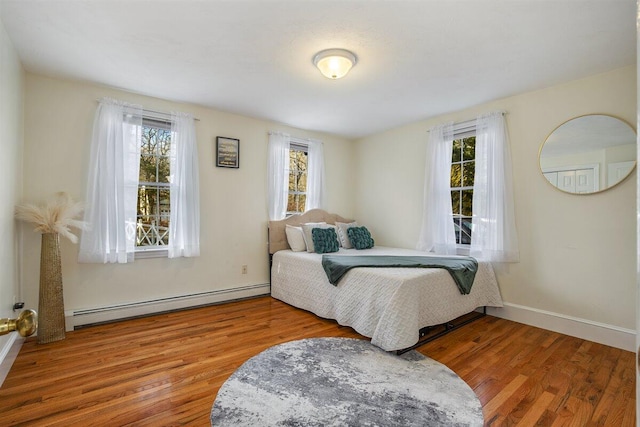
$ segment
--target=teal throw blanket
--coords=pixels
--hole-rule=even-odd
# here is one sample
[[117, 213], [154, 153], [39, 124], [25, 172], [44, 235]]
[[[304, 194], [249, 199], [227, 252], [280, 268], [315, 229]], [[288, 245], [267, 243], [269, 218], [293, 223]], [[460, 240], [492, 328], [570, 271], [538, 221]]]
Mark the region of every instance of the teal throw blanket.
[[347, 256], [323, 255], [322, 260], [322, 265], [326, 273], [330, 283], [336, 286], [341, 278], [352, 268], [361, 267], [394, 268], [442, 268], [448, 270], [459, 289], [461, 294], [469, 294], [476, 274], [478, 265], [476, 260], [471, 257], [444, 257], [422, 256]]

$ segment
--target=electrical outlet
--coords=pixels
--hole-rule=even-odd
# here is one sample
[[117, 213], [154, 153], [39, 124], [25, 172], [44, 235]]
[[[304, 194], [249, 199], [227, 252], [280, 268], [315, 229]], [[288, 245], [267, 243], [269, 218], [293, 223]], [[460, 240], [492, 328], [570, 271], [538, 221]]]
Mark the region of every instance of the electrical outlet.
[[247, 265], [242, 265], [242, 274], [247, 274], [248, 269]]

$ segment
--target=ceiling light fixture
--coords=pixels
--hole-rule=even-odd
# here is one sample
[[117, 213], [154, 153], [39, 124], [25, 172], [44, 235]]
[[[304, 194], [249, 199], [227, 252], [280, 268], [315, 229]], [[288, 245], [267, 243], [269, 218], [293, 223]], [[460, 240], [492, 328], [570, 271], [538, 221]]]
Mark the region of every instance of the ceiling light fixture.
[[314, 64], [326, 78], [337, 79], [344, 77], [357, 62], [356, 56], [350, 51], [343, 49], [329, 49], [318, 52], [314, 57], [313, 62]]

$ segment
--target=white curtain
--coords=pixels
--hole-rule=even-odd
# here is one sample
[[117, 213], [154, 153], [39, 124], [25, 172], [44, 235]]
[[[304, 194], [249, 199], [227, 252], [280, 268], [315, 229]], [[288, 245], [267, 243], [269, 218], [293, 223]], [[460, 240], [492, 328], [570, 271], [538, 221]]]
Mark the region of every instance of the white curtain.
[[473, 203], [472, 236], [470, 251], [470, 255], [487, 261], [510, 262], [518, 262], [519, 254], [515, 220], [511, 160], [507, 128], [503, 113], [496, 112], [478, 116], [476, 125], [475, 172]]
[[168, 258], [183, 257], [195, 257], [200, 255], [199, 239], [200, 229], [199, 174], [196, 135], [193, 115], [183, 113], [172, 113], [170, 172], [170, 222], [168, 252]]
[[84, 220], [88, 224], [88, 228], [82, 232], [79, 250], [79, 262], [112, 263], [124, 263], [132, 261], [135, 249], [137, 197], [142, 119], [142, 106], [128, 104], [110, 99], [102, 99], [99, 103], [94, 122], [91, 148]]
[[451, 169], [453, 133], [453, 123], [447, 123], [430, 129], [428, 138], [425, 173], [423, 219], [420, 235], [418, 240], [417, 249], [442, 254], [456, 254], [456, 244], [451, 201]]
[[267, 181], [268, 189], [268, 212], [270, 220], [280, 220], [285, 218], [288, 199], [289, 154], [290, 136], [286, 134], [272, 131], [269, 135], [268, 152], [268, 176]]
[[308, 141], [307, 176], [307, 183], [306, 196], [305, 211], [318, 208], [325, 209], [325, 191], [324, 172], [325, 174], [324, 162], [323, 145], [321, 141]]

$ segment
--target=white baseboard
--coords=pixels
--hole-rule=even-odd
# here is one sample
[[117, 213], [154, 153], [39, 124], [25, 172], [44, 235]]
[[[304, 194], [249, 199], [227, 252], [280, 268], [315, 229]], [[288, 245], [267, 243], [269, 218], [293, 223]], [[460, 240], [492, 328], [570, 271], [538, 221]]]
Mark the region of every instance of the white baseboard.
[[12, 332], [4, 336], [2, 341], [2, 345], [0, 348], [0, 386], [2, 385], [12, 366], [20, 350], [25, 339], [16, 332]]
[[628, 329], [561, 314], [505, 302], [503, 308], [487, 307], [487, 314], [525, 324], [596, 342], [629, 351], [635, 352], [636, 334], [635, 330]]
[[90, 309], [65, 311], [66, 330], [71, 331], [79, 326], [105, 322], [141, 316], [193, 307], [208, 305], [229, 301], [257, 296], [270, 294], [270, 284], [256, 284], [237, 288], [218, 290], [213, 291], [145, 301], [128, 303]]

